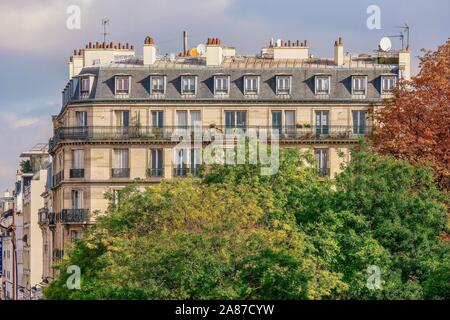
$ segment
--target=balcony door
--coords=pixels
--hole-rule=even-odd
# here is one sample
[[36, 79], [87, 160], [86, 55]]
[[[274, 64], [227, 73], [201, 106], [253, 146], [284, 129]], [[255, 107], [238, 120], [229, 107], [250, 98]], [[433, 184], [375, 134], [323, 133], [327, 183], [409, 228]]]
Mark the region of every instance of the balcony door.
[[225, 122], [226, 128], [240, 128], [245, 129], [246, 127], [247, 114], [246, 111], [226, 111], [225, 114]]
[[130, 172], [129, 165], [129, 150], [127, 149], [115, 149], [114, 152], [114, 166], [112, 170], [112, 173], [113, 177], [129, 177]]
[[324, 176], [329, 175], [329, 164], [328, 166], [329, 160], [329, 154], [328, 149], [316, 149], [315, 151], [316, 165], [320, 176]]
[[85, 208], [84, 207], [83, 200], [83, 191], [77, 190], [72, 190], [72, 209], [76, 210]]
[[70, 173], [70, 177], [73, 178], [83, 178], [84, 176], [84, 150], [82, 149], [72, 150], [72, 168]]
[[285, 110], [285, 124], [286, 128], [285, 132], [288, 137], [292, 137], [295, 136], [296, 123], [295, 122], [295, 111], [291, 110], [287, 110], [286, 112]]
[[85, 138], [85, 137], [87, 133], [88, 121], [87, 116], [88, 116], [86, 111], [77, 111], [75, 112], [76, 122], [76, 127], [77, 127], [75, 136], [74, 138]]
[[356, 134], [365, 134], [366, 132], [366, 111], [352, 111], [353, 125], [353, 133]]
[[282, 132], [282, 111], [272, 111], [272, 129], [278, 130], [278, 133], [281, 134]]
[[151, 149], [150, 170], [150, 176], [157, 177], [159, 177], [163, 176], [163, 149]]
[[324, 135], [328, 135], [329, 133], [329, 112], [327, 111], [317, 111], [315, 112], [316, 118], [316, 133], [319, 134]]

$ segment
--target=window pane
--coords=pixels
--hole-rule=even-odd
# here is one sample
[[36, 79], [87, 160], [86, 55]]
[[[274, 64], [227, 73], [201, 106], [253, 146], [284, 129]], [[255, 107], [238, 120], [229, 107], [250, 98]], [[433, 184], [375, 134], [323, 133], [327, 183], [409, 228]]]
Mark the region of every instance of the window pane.
[[179, 111], [175, 112], [177, 113], [178, 126], [181, 127], [187, 127], [187, 111]]
[[199, 111], [192, 111], [190, 112], [191, 118], [191, 126], [200, 125], [201, 125], [201, 112]]

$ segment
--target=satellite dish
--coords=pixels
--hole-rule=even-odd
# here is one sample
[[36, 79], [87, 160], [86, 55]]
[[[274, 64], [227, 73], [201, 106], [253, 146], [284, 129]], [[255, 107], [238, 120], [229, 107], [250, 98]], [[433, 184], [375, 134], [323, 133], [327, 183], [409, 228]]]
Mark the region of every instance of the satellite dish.
[[383, 37], [380, 41], [379, 46], [382, 51], [386, 52], [390, 50], [391, 50], [392, 46], [392, 42], [391, 42], [390, 38], [386, 37]]
[[196, 48], [197, 52], [199, 56], [204, 56], [204, 55], [206, 52], [206, 46], [203, 44], [199, 44]]

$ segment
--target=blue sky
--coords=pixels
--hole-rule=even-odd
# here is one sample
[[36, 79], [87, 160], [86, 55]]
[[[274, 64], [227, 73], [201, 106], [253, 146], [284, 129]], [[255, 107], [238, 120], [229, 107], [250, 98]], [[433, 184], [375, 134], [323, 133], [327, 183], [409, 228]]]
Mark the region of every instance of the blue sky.
[[[407, 22], [411, 27], [411, 45], [413, 56], [419, 55], [421, 48], [434, 49], [450, 37], [450, 21], [447, 16], [450, 11], [450, 0], [314, 0], [270, 0], [130, 0], [126, 1], [108, 0], [2, 0], [0, 4], [0, 85], [0, 151], [0, 191], [12, 187], [19, 160], [18, 155], [39, 142], [46, 142], [51, 135], [51, 115], [59, 113], [60, 107], [60, 93], [67, 80], [67, 60], [73, 49], [82, 47], [89, 41], [101, 41], [101, 17], [110, 18], [109, 40], [135, 44], [139, 56], [145, 36], [152, 35], [161, 53], [179, 52], [181, 48], [181, 32], [186, 29], [189, 34], [189, 45], [193, 46], [205, 41], [209, 37], [220, 37], [225, 45], [237, 46], [238, 53], [255, 54], [272, 38], [293, 39], [307, 39], [314, 55], [331, 57], [334, 40], [340, 35], [344, 38], [345, 50], [354, 53], [371, 52], [383, 36], [399, 33], [395, 27]], [[81, 30], [70, 30], [66, 28], [67, 7], [74, 4], [81, 8]], [[366, 10], [369, 5], [378, 5], [381, 10], [381, 30], [369, 30], [366, 26], [367, 15]], [[413, 64], [416, 71], [418, 60], [413, 59]]]

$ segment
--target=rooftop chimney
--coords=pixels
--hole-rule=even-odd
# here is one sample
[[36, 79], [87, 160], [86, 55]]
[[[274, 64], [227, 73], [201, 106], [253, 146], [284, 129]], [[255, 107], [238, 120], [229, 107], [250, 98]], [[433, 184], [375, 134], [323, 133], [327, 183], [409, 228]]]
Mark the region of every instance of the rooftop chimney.
[[186, 52], [188, 49], [188, 38], [187, 31], [183, 31], [183, 52]]
[[344, 46], [343, 41], [341, 37], [339, 37], [339, 38], [336, 42], [335, 40], [334, 51], [334, 61], [337, 66], [341, 66], [344, 65]]
[[219, 38], [208, 38], [208, 40], [206, 46], [206, 65], [209, 66], [218, 66], [222, 64], [223, 58], [223, 49], [221, 45], [221, 42]]
[[155, 63], [156, 59], [156, 49], [153, 38], [148, 36], [145, 40], [143, 50], [143, 61], [144, 65], [151, 65]]

